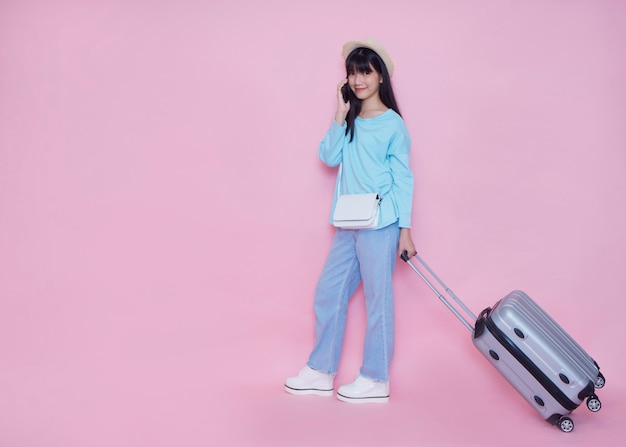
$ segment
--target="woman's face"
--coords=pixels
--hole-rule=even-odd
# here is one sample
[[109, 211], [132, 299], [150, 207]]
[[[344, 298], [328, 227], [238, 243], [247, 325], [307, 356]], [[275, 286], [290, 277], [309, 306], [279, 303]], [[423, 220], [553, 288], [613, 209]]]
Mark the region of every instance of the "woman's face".
[[360, 72], [356, 71], [348, 74], [348, 83], [357, 98], [364, 101], [372, 97], [377, 96], [379, 91], [382, 80], [382, 76], [370, 65], [370, 70], [365, 72]]

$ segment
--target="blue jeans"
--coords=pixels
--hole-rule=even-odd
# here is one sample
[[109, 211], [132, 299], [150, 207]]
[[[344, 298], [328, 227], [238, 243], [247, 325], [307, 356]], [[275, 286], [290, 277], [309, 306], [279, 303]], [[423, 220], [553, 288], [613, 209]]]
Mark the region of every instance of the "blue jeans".
[[351, 230], [337, 229], [332, 245], [316, 289], [314, 307], [316, 319], [315, 326], [316, 342], [307, 364], [311, 368], [336, 375], [343, 345], [348, 309], [348, 303], [362, 279], [367, 315], [367, 328], [364, 342], [363, 361], [360, 371], [361, 375], [379, 381], [389, 381], [388, 372], [394, 350], [394, 307], [392, 277], [395, 265], [400, 231], [397, 223], [377, 230]]

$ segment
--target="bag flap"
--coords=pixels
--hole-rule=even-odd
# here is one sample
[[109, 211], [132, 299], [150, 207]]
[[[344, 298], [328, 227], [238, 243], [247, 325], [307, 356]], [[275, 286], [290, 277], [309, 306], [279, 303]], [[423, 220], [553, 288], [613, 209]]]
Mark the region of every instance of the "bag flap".
[[349, 221], [368, 220], [372, 218], [376, 211], [380, 201], [377, 193], [372, 193], [370, 194], [354, 194], [342, 195], [338, 197], [333, 216], [333, 220], [338, 221]]

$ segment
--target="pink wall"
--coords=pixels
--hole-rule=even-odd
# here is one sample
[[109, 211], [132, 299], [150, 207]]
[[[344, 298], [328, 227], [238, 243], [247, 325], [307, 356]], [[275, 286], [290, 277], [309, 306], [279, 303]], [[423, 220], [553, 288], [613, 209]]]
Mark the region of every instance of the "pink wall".
[[[619, 399], [626, 397], [624, 343], [619, 329], [624, 309], [622, 282], [626, 239], [624, 217], [626, 150], [626, 3], [618, 0], [319, 1], [87, 1], [1, 0], [0, 13], [0, 445], [9, 447], [262, 445], [413, 445], [417, 438], [431, 445], [474, 445], [466, 435], [489, 419], [495, 427], [480, 442], [496, 445], [513, 432], [520, 445], [581, 445], [625, 436]], [[528, 291], [596, 357], [608, 378], [600, 415], [577, 409], [577, 430], [569, 437], [539, 420], [473, 350], [464, 330], [402, 264], [396, 276], [398, 349], [392, 372], [392, 403], [382, 409], [357, 409], [328, 400], [294, 398], [281, 391], [283, 378], [303, 366], [312, 341], [312, 293], [332, 235], [327, 219], [335, 172], [318, 162], [316, 148], [333, 116], [335, 86], [343, 75], [339, 49], [345, 40], [372, 35], [383, 41], [396, 62], [395, 89], [412, 138], [416, 190], [413, 235], [420, 251], [473, 309], [480, 310], [515, 287]], [[364, 313], [359, 299], [353, 302], [339, 382], [350, 381], [359, 365]], [[462, 414], [456, 430], [449, 430], [451, 413]], [[370, 422], [381, 429], [363, 432]]]

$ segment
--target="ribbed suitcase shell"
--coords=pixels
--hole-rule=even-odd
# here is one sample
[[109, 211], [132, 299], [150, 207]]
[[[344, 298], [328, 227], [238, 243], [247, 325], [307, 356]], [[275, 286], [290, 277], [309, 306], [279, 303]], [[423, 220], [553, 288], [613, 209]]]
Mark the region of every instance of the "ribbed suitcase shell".
[[555, 342], [559, 348], [563, 350], [570, 359], [583, 370], [589, 379], [593, 382], [595, 387], [601, 388], [604, 384], [604, 379], [600, 373], [598, 365], [595, 361], [566, 331], [529, 296], [525, 293], [521, 291], [514, 291], [509, 294], [508, 302], [516, 308], [522, 309], [528, 320], [534, 322], [538, 328], [542, 330], [544, 337]]
[[587, 398], [593, 395], [595, 382], [599, 375], [599, 370], [596, 364], [574, 340], [523, 291], [513, 291], [494, 305], [493, 309], [486, 309], [479, 317], [476, 323], [473, 340], [475, 346], [505, 377], [524, 398], [549, 422], [557, 423], [560, 418], [574, 410]]

